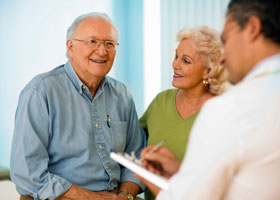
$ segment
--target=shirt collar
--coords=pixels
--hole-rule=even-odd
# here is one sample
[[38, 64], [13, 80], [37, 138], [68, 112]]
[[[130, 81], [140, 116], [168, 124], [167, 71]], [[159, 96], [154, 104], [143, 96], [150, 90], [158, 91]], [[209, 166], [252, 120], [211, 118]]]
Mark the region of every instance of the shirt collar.
[[265, 59], [260, 62], [254, 67], [253, 68], [244, 79], [244, 81], [245, 81], [257, 78], [257, 77], [264, 76], [271, 74], [278, 73], [280, 72], [280, 54], [275, 54], [277, 55], [271, 56]]
[[105, 76], [101, 81], [99, 85], [99, 88], [103, 89], [105, 85], [106, 85], [108, 81], [107, 76]]
[[[68, 60], [65, 65], [65, 69], [66, 73], [79, 93], [83, 93], [83, 91], [86, 87], [83, 83], [79, 78], [76, 73], [70, 61]], [[99, 85], [98, 90], [103, 90], [104, 86], [107, 84], [108, 80], [106, 76], [101, 80], [101, 81]]]
[[81, 91], [81, 88], [82, 90], [84, 84], [82, 82], [79, 78], [74, 70], [74, 69], [70, 61], [68, 60], [65, 65], [65, 70], [68, 76], [77, 90], [77, 91]]

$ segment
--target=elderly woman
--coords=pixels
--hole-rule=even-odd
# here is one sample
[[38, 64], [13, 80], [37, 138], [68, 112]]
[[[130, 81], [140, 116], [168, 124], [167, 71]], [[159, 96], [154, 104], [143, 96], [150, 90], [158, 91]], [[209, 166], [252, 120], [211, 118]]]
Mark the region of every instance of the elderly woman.
[[[148, 145], [156, 144], [162, 140], [166, 140], [164, 146], [169, 148], [181, 161], [184, 156], [191, 128], [203, 104], [208, 100], [223, 92], [225, 88], [226, 72], [223, 66], [218, 63], [222, 53], [222, 44], [218, 33], [214, 30], [204, 26], [194, 29], [183, 29], [178, 32], [177, 37], [179, 44], [175, 52], [175, 56], [172, 64], [174, 73], [172, 84], [175, 88], [164, 91], [158, 94], [152, 102], [140, 120], [143, 127], [148, 135]], [[145, 200], [155, 199], [150, 191], [149, 191], [145, 191]]]

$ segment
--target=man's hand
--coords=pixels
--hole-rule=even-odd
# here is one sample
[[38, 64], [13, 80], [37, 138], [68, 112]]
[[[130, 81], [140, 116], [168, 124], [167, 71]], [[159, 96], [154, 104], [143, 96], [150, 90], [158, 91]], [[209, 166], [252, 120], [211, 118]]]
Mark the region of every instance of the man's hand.
[[126, 191], [130, 193], [134, 196], [136, 196], [140, 189], [138, 185], [132, 182], [123, 182], [120, 187], [120, 188], [114, 190], [110, 192], [110, 191], [93, 192], [82, 188], [75, 185], [72, 185], [70, 189], [65, 193], [58, 198], [56, 199], [59, 200], [127, 200], [126, 196], [122, 194], [118, 194], [118, 190], [122, 190]]
[[65, 193], [56, 199], [59, 200], [120, 200], [120, 199], [116, 193], [116, 192], [103, 191], [99, 192], [93, 192], [82, 188], [75, 185], [72, 185], [70, 189]]
[[[122, 183], [121, 184], [119, 188], [119, 191], [124, 191], [128, 192], [133, 196], [135, 197], [139, 192], [140, 191], [140, 187], [135, 183], [127, 181], [126, 181]], [[120, 200], [127, 200], [127, 196], [122, 193], [119, 193], [119, 196]]]
[[155, 145], [151, 145], [147, 147], [141, 152], [141, 156], [145, 158], [142, 163], [143, 167], [144, 167], [150, 171], [157, 174], [165, 177], [169, 179], [172, 176], [178, 171], [181, 164], [179, 160], [169, 149], [165, 147], [161, 147], [157, 150], [154, 152], [149, 152], [154, 146]]

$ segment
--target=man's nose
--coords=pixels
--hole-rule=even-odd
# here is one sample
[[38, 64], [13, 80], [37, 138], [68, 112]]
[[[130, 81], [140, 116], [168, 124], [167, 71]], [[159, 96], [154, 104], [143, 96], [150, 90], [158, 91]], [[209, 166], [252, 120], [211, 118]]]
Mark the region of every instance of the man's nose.
[[107, 49], [106, 51], [105, 45], [102, 41], [98, 46], [96, 50], [96, 52], [100, 54], [101, 55], [106, 55], [107, 53]]

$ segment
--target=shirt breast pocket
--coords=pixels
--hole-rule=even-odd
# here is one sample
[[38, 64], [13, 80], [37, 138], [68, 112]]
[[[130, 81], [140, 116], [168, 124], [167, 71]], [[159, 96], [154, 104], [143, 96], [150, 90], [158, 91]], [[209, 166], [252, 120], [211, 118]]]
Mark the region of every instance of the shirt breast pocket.
[[117, 152], [122, 152], [125, 150], [126, 144], [126, 139], [127, 133], [128, 123], [124, 121], [111, 121], [111, 137], [112, 151]]

